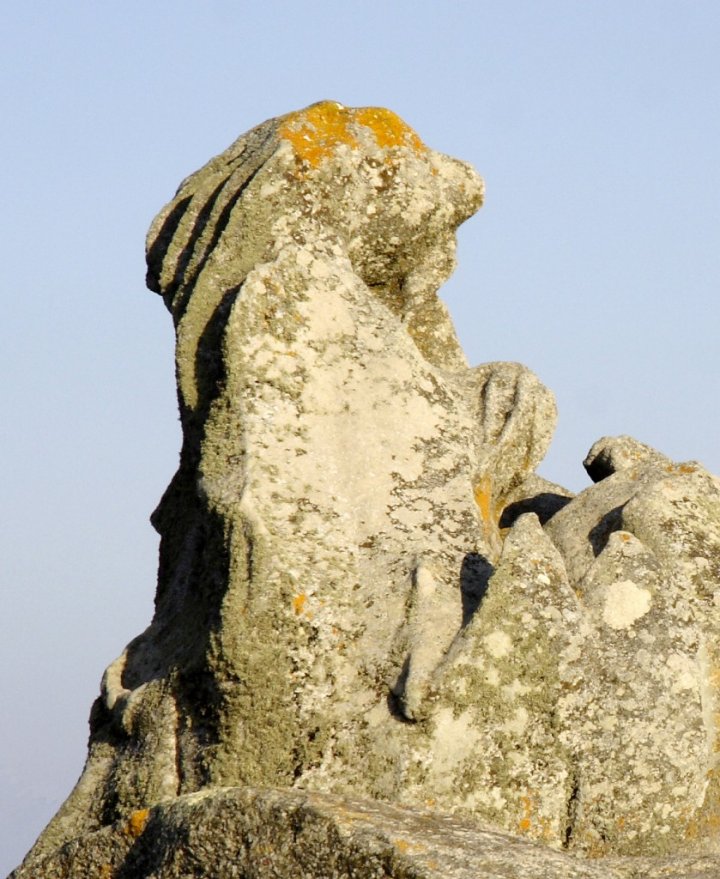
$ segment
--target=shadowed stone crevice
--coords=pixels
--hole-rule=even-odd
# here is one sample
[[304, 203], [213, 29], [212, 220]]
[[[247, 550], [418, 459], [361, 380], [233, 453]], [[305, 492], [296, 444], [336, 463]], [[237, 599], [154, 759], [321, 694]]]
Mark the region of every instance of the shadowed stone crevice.
[[533, 513], [537, 515], [539, 520], [543, 525], [547, 522], [560, 510], [571, 502], [571, 497], [545, 492], [507, 505], [503, 510], [499, 523], [500, 528], [509, 528], [522, 515], [526, 513]]
[[575, 827], [579, 817], [579, 811], [581, 807], [581, 794], [579, 781], [577, 775], [573, 773], [571, 776], [570, 792], [567, 803], [567, 819], [562, 841], [562, 848], [567, 850], [572, 848], [572, 840]]
[[588, 539], [592, 547], [594, 553], [597, 557], [604, 550], [611, 534], [621, 529], [623, 524], [623, 513], [624, 505], [620, 505], [606, 512], [597, 523], [590, 531], [588, 535]]
[[482, 555], [475, 553], [469, 553], [463, 558], [460, 577], [460, 585], [462, 601], [462, 627], [467, 625], [481, 603], [488, 587], [489, 580], [495, 568]]
[[[241, 285], [225, 292], [202, 333], [198, 342], [195, 360], [195, 375], [201, 404], [193, 411], [184, 406], [183, 417], [184, 435], [197, 431], [198, 437], [201, 441], [203, 427], [208, 417], [211, 406], [222, 392], [226, 377], [226, 366], [222, 352], [224, 334], [231, 309], [237, 296], [241, 294]], [[199, 461], [200, 449], [196, 452]]]

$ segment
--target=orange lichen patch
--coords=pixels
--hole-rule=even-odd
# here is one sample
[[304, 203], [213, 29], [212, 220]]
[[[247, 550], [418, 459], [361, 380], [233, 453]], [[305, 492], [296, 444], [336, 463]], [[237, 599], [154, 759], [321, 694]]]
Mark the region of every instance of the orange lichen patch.
[[474, 497], [480, 511], [483, 522], [488, 523], [493, 522], [492, 507], [492, 495], [491, 482], [489, 477], [485, 476], [480, 481], [474, 489]]
[[406, 854], [410, 852], [417, 853], [421, 853], [427, 850], [427, 846], [422, 843], [416, 842], [410, 842], [401, 838], [397, 838], [392, 840], [394, 847], [402, 854]]
[[474, 486], [473, 490], [474, 498], [480, 514], [480, 524], [485, 537], [491, 546], [498, 550], [504, 540], [509, 528], [500, 528], [500, 524], [504, 503], [502, 499], [498, 500], [495, 496], [491, 479], [489, 475], [483, 475]]
[[302, 614], [304, 608], [307, 601], [307, 597], [305, 593], [300, 593], [294, 597], [292, 603], [295, 614], [298, 615]]
[[131, 836], [136, 838], [142, 834], [149, 819], [149, 808], [144, 808], [133, 812], [130, 814], [126, 827], [126, 832]]
[[99, 879], [111, 879], [113, 873], [113, 869], [111, 865], [106, 863], [100, 866]]
[[710, 837], [716, 837], [720, 831], [720, 776], [716, 769], [709, 769], [706, 774], [707, 782], [703, 803], [699, 810], [686, 805], [679, 815], [679, 820], [684, 830], [685, 839], [692, 841]]
[[685, 829], [685, 837], [690, 840], [694, 840], [699, 838], [716, 837], [720, 829], [720, 814], [716, 812], [702, 815], [688, 822]]
[[342, 145], [355, 149], [360, 148], [359, 127], [369, 130], [379, 148], [408, 147], [418, 153], [426, 149], [417, 134], [392, 111], [382, 108], [348, 108], [336, 102], [324, 101], [290, 114], [284, 118], [278, 130], [278, 136], [291, 144], [297, 157], [313, 167], [318, 167], [322, 161], [330, 156]]
[[631, 539], [631, 535], [627, 533], [621, 532], [619, 536], [619, 539], [623, 542], [628, 543]]
[[521, 799], [523, 807], [523, 814], [518, 823], [518, 829], [522, 832], [526, 833], [532, 828], [532, 820], [531, 820], [533, 804], [531, 797], [527, 796], [523, 796]]
[[426, 149], [422, 141], [413, 129], [409, 126], [393, 112], [384, 108], [358, 108], [352, 112], [356, 123], [370, 129], [373, 133], [378, 146], [382, 148], [397, 147], [409, 147], [416, 152], [420, 152]]
[[518, 822], [518, 830], [522, 833], [531, 834], [533, 838], [553, 842], [556, 837], [556, 831], [551, 820], [547, 817], [536, 813], [536, 800], [532, 791], [528, 794], [521, 797], [523, 813]]
[[487, 525], [497, 526], [500, 520], [503, 508], [503, 504], [493, 497], [493, 488], [491, 478], [486, 475], [482, 477], [474, 488], [474, 497], [481, 514], [482, 521]]
[[690, 464], [686, 464], [672, 464], [666, 465], [665, 470], [666, 472], [670, 473], [691, 474], [697, 472], [697, 467]]

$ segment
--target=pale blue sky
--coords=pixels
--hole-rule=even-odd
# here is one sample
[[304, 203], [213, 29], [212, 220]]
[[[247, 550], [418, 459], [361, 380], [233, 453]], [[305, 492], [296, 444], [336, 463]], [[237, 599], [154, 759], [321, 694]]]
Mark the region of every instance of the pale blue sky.
[[0, 551], [3, 593], [0, 678], [0, 876], [16, 864], [67, 794], [83, 766], [89, 710], [104, 668], [151, 620], [157, 541], [147, 519], [174, 471], [179, 441], [174, 395], [171, 321], [159, 298], [144, 289], [144, 236], [150, 221], [183, 179], [242, 132], [265, 119], [328, 97], [349, 105], [385, 105], [397, 111], [431, 147], [472, 162], [487, 181], [487, 205], [460, 233], [459, 270], [444, 292], [472, 363], [518, 359], [533, 369], [557, 395], [561, 422], [542, 474], [577, 490], [587, 483], [580, 463], [591, 443], [604, 434], [630, 433], [678, 459], [697, 458], [719, 473], [718, 330], [720, 323], [720, 4], [715, 0], [562, 0], [485, 2], [212, 0], [105, 3], [14, 1], [0, 9], [3, 70], [0, 181], [2, 185], [1, 338], [4, 488]]

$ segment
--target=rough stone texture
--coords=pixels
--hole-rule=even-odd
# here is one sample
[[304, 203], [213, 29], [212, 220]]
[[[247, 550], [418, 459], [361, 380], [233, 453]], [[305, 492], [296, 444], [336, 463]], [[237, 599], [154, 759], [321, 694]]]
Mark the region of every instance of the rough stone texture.
[[595, 484], [576, 497], [533, 473], [549, 445], [556, 418], [553, 396], [523, 365], [502, 362], [469, 368], [436, 290], [454, 267], [455, 228], [482, 203], [482, 182], [469, 166], [432, 151], [391, 111], [324, 102], [257, 127], [187, 180], [154, 222], [148, 240], [148, 284], [163, 297], [175, 322], [178, 393], [184, 440], [179, 468], [152, 519], [162, 540], [154, 621], [106, 671], [92, 716], [88, 759], [81, 779], [16, 876], [525, 876], [610, 877], [711, 875], [719, 867], [720, 791], [718, 776], [720, 485], [696, 463], [678, 465], [630, 437], [600, 439], [584, 462]]
[[[624, 467], [581, 494], [553, 517], [546, 528], [561, 552], [582, 607], [586, 634], [581, 667], [585, 683], [575, 696], [564, 701], [564, 710], [575, 716], [576, 764], [580, 783], [572, 843], [597, 855], [610, 850], [629, 852], [673, 851], [696, 847], [717, 852], [720, 814], [718, 796], [718, 610], [720, 571], [720, 482], [693, 462], [676, 465], [650, 449], [651, 455], [638, 456], [639, 464]], [[616, 440], [606, 444], [615, 450]]]
[[218, 877], [292, 877], [296, 879], [517, 879], [693, 879], [718, 876], [720, 859], [711, 857], [680, 857], [657, 860], [620, 858], [597, 861], [583, 861], [503, 833], [449, 816], [364, 800], [305, 792], [224, 788], [179, 797], [171, 803], [137, 811], [114, 824], [71, 841], [34, 866], [34, 875], [49, 879], [73, 877], [101, 877], [171, 879]]
[[667, 458], [645, 444], [641, 443], [629, 436], [603, 437], [594, 444], [588, 453], [583, 463], [588, 474], [595, 483], [620, 470], [631, 470], [641, 465], [651, 463], [662, 466], [672, 463]]

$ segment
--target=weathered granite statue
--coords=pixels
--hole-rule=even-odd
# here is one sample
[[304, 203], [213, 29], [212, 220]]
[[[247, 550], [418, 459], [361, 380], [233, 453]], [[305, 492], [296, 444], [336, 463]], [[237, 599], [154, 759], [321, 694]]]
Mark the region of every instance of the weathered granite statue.
[[155, 619], [107, 670], [92, 714], [88, 762], [75, 789], [15, 875], [21, 877], [318, 876], [605, 877], [720, 876], [720, 483], [695, 463], [677, 465], [628, 436], [598, 441], [585, 463], [596, 484], [576, 497], [534, 474], [555, 429], [554, 397], [527, 368], [510, 362], [468, 367], [437, 290], [454, 268], [455, 230], [482, 203], [483, 183], [468, 165], [431, 151], [394, 113], [324, 102], [258, 126], [188, 179], [153, 224], [148, 241], [148, 285], [162, 295], [176, 326], [178, 392], [184, 439], [179, 469], [152, 519], [162, 539]]

